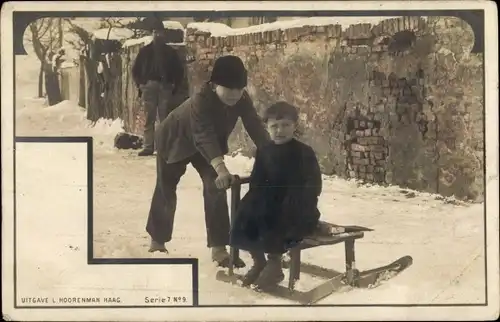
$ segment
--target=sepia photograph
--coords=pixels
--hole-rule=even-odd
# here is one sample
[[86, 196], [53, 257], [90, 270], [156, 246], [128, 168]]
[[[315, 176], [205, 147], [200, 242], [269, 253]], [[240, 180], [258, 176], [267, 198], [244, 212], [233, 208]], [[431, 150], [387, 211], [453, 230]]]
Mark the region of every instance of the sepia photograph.
[[[486, 8], [456, 10], [450, 8], [405, 10], [403, 3], [397, 10], [338, 10], [293, 11], [276, 1], [277, 11], [265, 11], [265, 3], [254, 9], [245, 4], [243, 11], [209, 11], [175, 11], [159, 2], [154, 9], [129, 10], [126, 4], [116, 11], [13, 11], [13, 35], [2, 34], [2, 45], [8, 37], [13, 44], [14, 90], [10, 107], [2, 103], [2, 112], [13, 107], [14, 165], [14, 236], [8, 247], [14, 246], [15, 306], [63, 305], [94, 307], [167, 307], [204, 307], [216, 310], [279, 307], [284, 318], [287, 307], [358, 308], [447, 307], [448, 313], [461, 306], [485, 308], [498, 300], [498, 258], [487, 256], [488, 244], [498, 254], [498, 226], [498, 195], [490, 195], [489, 190], [498, 191], [498, 126], [495, 104], [486, 91], [498, 88], [498, 76], [489, 74], [485, 51], [497, 41], [486, 37]], [[51, 248], [61, 259], [63, 248], [86, 273], [68, 273], [53, 260], [45, 259]], [[42, 269], [48, 281], [22, 285]], [[498, 315], [498, 304], [489, 310], [491, 319]], [[39, 243], [40, 251], [34, 255], [30, 245]], [[380, 312], [371, 318], [390, 318]], [[47, 201], [49, 190], [57, 201]]]

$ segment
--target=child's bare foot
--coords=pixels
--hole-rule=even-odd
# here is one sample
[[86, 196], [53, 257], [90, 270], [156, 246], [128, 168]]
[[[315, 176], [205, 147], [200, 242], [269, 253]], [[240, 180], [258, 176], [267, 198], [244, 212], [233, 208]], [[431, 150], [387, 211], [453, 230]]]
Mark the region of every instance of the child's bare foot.
[[149, 252], [154, 252], [158, 251], [166, 253], [168, 253], [167, 249], [165, 248], [165, 244], [163, 243], [158, 242], [153, 240], [151, 240], [150, 249], [149, 247]]

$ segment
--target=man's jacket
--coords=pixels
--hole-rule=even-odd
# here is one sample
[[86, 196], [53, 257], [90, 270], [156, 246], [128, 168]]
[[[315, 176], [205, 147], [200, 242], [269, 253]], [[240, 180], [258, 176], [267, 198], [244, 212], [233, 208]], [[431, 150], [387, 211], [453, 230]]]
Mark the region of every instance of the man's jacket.
[[184, 77], [184, 65], [175, 49], [168, 45], [164, 44], [158, 45], [158, 48], [152, 41], [151, 43], [141, 48], [136, 58], [132, 68], [132, 77], [137, 87], [142, 84], [146, 84], [148, 80], [158, 81], [164, 84], [173, 84], [175, 89], [181, 88], [180, 87]]

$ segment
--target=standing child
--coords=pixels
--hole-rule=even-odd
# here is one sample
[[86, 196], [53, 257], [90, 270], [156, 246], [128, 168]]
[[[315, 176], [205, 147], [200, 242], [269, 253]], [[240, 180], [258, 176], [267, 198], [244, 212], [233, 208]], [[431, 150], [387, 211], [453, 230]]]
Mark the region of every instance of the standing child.
[[[258, 147], [269, 143], [269, 137], [248, 93], [245, 89], [247, 85], [247, 71], [240, 57], [225, 55], [216, 60], [209, 80], [200, 90], [171, 112], [166, 119], [161, 122], [156, 132], [157, 154], [157, 181], [151, 203], [146, 229], [151, 237], [150, 252], [160, 251], [166, 253], [165, 243], [171, 242], [177, 203], [177, 187], [186, 170], [187, 165], [191, 164], [197, 171], [202, 181], [204, 205], [204, 216], [200, 214], [200, 220], [205, 219], [207, 247], [211, 248], [213, 260], [221, 266], [227, 266], [230, 258], [225, 246], [229, 243], [230, 224], [226, 190], [232, 184], [233, 176], [224, 163], [224, 155], [228, 153], [228, 139], [239, 118], [253, 141]], [[234, 264], [242, 268], [245, 264], [238, 258]]]
[[297, 128], [298, 113], [295, 107], [285, 102], [277, 102], [266, 111], [264, 119], [273, 142], [257, 150], [255, 161], [251, 176], [249, 192], [242, 198], [231, 234], [231, 245], [242, 250], [250, 251], [254, 264], [243, 279], [243, 286], [254, 284], [261, 288], [280, 283], [284, 278], [282, 267], [282, 254], [299, 242], [306, 236], [312, 233], [317, 226], [320, 214], [317, 208], [318, 198], [321, 192], [322, 185], [320, 169], [313, 148], [293, 138]]

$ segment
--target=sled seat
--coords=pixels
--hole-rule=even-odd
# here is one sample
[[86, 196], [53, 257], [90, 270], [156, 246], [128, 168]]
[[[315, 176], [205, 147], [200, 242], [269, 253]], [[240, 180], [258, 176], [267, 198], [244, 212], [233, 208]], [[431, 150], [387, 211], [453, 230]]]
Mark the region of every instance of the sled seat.
[[[329, 223], [324, 221], [320, 221], [318, 227], [317, 231], [310, 236], [306, 237], [303, 241], [289, 251], [290, 260], [284, 262], [284, 266], [289, 268], [289, 273], [288, 286], [289, 290], [293, 290], [295, 286], [296, 281], [300, 279], [301, 269], [301, 251], [312, 248], [323, 246], [330, 246], [344, 243], [345, 249], [345, 272], [349, 283], [351, 282], [350, 278], [354, 276], [353, 271], [355, 268], [355, 240], [360, 239], [364, 237], [364, 231], [371, 231], [371, 229], [357, 226], [341, 226]], [[322, 270], [319, 267], [312, 265], [308, 265], [309, 270]], [[336, 230], [341, 232], [335, 233], [328, 233], [328, 230]]]
[[[343, 226], [337, 225], [323, 221], [320, 221], [316, 230], [312, 235], [307, 237], [289, 251], [290, 259], [283, 262], [284, 266], [289, 268], [288, 291], [294, 291], [296, 281], [300, 279], [302, 266], [313, 274], [320, 276], [322, 275], [329, 278], [333, 278], [330, 270], [313, 265], [302, 265], [301, 260], [301, 251], [316, 247], [334, 245], [344, 243], [345, 247], [345, 275], [348, 283], [352, 284], [355, 273], [355, 240], [359, 239], [364, 237], [364, 231], [372, 231], [372, 229], [359, 226]], [[231, 188], [231, 222], [234, 222], [235, 215], [241, 198], [241, 185], [250, 183], [250, 177], [237, 177], [235, 182]], [[231, 253], [229, 267], [229, 275], [233, 275], [234, 264], [234, 258], [239, 257], [239, 250], [235, 248], [231, 247]]]

